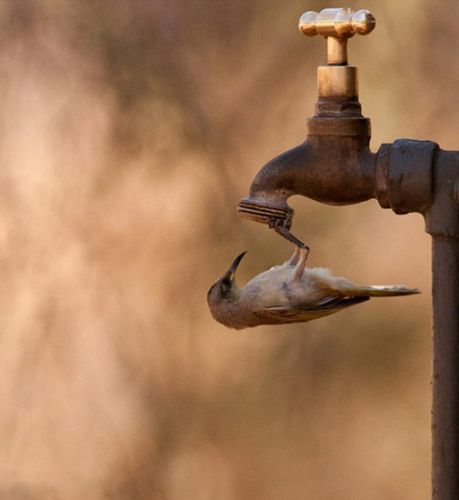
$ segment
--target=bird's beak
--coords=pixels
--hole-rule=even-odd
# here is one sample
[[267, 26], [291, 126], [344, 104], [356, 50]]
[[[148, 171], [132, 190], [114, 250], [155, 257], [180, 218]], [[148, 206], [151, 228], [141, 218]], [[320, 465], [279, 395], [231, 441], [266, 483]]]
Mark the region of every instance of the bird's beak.
[[233, 282], [235, 275], [237, 269], [242, 259], [246, 253], [246, 251], [244, 251], [244, 252], [237, 256], [234, 260], [227, 272], [225, 274], [224, 278], [226, 278]]

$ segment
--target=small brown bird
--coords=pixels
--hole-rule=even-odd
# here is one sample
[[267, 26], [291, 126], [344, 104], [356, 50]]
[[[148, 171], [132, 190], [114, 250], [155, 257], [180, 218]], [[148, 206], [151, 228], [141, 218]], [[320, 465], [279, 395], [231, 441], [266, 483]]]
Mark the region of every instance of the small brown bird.
[[241, 329], [266, 324], [281, 324], [311, 321], [338, 312], [347, 307], [366, 301], [371, 297], [410, 295], [420, 293], [418, 289], [411, 289], [402, 285], [388, 286], [359, 286], [341, 277], [333, 277], [329, 270], [324, 268], [305, 268], [309, 249], [297, 247], [292, 257], [286, 262], [258, 275], [240, 289], [235, 283], [235, 275], [237, 268], [246, 252], [239, 255], [234, 261], [227, 272], [210, 288], [207, 298], [211, 313], [216, 320], [230, 328]]

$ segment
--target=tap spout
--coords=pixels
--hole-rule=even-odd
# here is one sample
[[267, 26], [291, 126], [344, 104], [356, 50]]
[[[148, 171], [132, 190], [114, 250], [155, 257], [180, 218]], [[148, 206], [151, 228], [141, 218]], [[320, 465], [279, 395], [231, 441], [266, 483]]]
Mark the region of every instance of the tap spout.
[[[304, 143], [283, 153], [264, 165], [255, 177], [251, 185], [249, 195], [240, 202], [238, 209], [241, 216], [253, 220], [273, 226], [280, 225], [289, 229], [292, 221], [293, 213], [287, 202], [290, 196], [299, 194], [324, 203], [335, 205], [351, 204], [367, 200], [375, 196], [374, 175], [376, 156], [369, 150], [369, 127], [361, 125], [364, 118], [315, 118], [310, 120], [308, 137]], [[337, 134], [341, 131], [349, 135]]]

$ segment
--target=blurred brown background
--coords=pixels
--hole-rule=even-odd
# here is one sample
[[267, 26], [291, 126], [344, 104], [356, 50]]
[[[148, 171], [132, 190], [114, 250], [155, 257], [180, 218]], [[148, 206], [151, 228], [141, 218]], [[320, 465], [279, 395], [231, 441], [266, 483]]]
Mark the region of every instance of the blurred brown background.
[[[241, 250], [249, 251], [240, 273], [241, 282], [288, 257], [293, 248], [263, 226], [238, 219], [235, 209], [258, 168], [270, 158], [305, 139], [305, 117], [314, 113], [316, 66], [325, 61], [325, 41], [306, 38], [297, 31], [297, 19], [306, 10], [341, 6], [322, 1], [100, 0], [4, 0], [0, 5], [0, 187], [0, 499], [189, 500], [423, 500], [430, 495], [430, 242], [420, 216], [396, 216], [373, 201], [357, 206], [332, 208], [304, 199], [292, 200], [297, 213], [294, 231], [312, 247], [310, 265], [326, 267], [359, 283], [403, 283], [421, 288], [426, 293], [411, 298], [374, 301], [311, 324], [234, 332], [211, 320], [205, 300], [207, 289]], [[361, 103], [373, 126], [372, 149], [401, 137], [435, 140], [448, 149], [459, 149], [456, 128], [459, 37], [456, 28], [458, 2], [349, 0], [346, 6], [373, 10], [378, 24], [371, 36], [350, 41], [350, 61], [360, 67]]]

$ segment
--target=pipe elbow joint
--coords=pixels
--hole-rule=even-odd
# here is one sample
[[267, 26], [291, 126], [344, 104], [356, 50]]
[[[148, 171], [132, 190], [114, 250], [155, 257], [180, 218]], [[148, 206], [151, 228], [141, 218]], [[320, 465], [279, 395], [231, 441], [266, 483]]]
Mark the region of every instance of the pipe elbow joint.
[[391, 144], [382, 144], [378, 152], [375, 171], [375, 196], [383, 208], [391, 208], [396, 214], [404, 214], [413, 212], [424, 213], [431, 205], [433, 198], [433, 167], [438, 146], [435, 142], [427, 141], [422, 141], [406, 139], [400, 139]]

